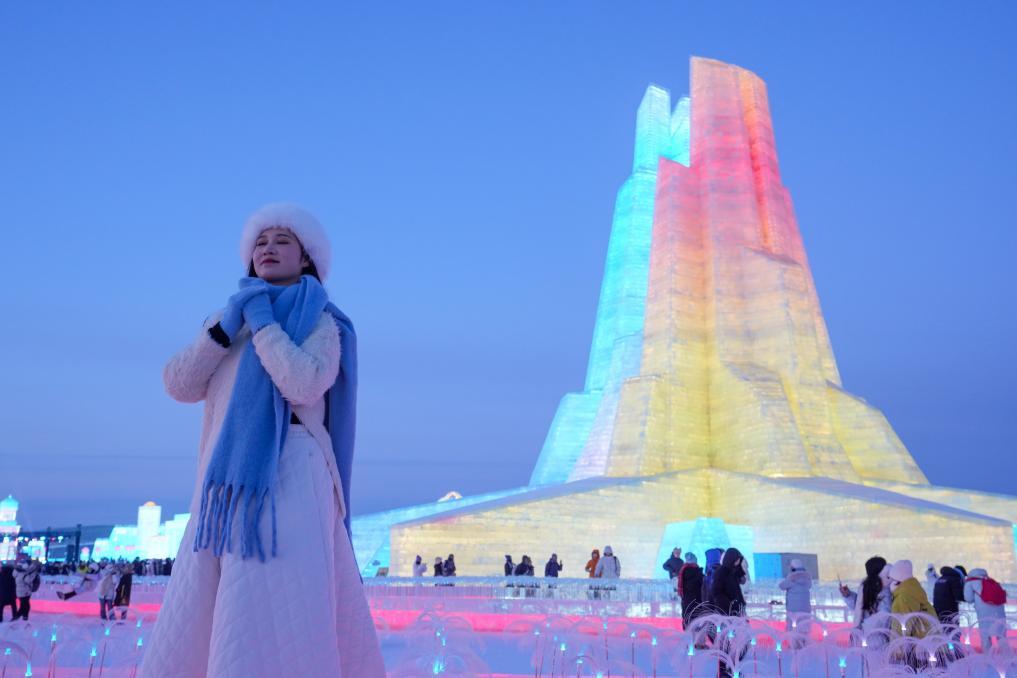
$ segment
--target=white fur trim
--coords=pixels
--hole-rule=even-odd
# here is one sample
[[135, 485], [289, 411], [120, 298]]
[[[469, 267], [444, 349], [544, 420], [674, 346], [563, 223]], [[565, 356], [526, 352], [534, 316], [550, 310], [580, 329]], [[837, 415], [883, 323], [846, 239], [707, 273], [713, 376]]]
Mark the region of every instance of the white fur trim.
[[259, 235], [268, 228], [279, 227], [288, 229], [294, 233], [317, 269], [320, 278], [324, 282], [329, 273], [331, 261], [331, 248], [327, 233], [321, 223], [308, 211], [297, 205], [289, 203], [273, 203], [261, 207], [248, 218], [244, 226], [240, 242], [240, 256], [245, 275], [250, 266], [256, 241]]

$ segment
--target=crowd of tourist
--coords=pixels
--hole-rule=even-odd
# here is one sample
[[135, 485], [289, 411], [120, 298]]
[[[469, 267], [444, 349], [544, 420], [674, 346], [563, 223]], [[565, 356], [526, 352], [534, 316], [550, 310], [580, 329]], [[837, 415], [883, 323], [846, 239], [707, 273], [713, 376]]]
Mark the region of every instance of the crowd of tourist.
[[[1005, 611], [1006, 591], [982, 567], [968, 570], [962, 565], [945, 566], [936, 570], [930, 563], [924, 575], [932, 598], [914, 574], [912, 561], [901, 560], [891, 563], [877, 555], [865, 562], [866, 576], [855, 589], [841, 582], [839, 589], [856, 627], [868, 631], [885, 627], [886, 633], [874, 636], [886, 643], [894, 636], [924, 637], [936, 622], [959, 638], [960, 604], [972, 604], [985, 648], [1004, 642], [1007, 630]], [[712, 548], [704, 551], [705, 563], [701, 566], [696, 554], [675, 547], [662, 566], [674, 583], [676, 595], [681, 601], [683, 626], [688, 629], [697, 618], [707, 615], [746, 616], [746, 603], [742, 590], [749, 577], [749, 562], [737, 548]], [[807, 633], [813, 613], [812, 598], [813, 576], [800, 558], [789, 561], [786, 576], [777, 583], [785, 595], [786, 629]], [[621, 562], [610, 545], [602, 550], [594, 549], [584, 568], [587, 578], [616, 579], [621, 577]], [[528, 554], [515, 563], [511, 554], [505, 554], [504, 577], [519, 578], [536, 576], [535, 567]], [[434, 577], [455, 577], [454, 556], [450, 553], [447, 559], [435, 558]], [[553, 552], [544, 567], [544, 578], [557, 578], [565, 569], [565, 563]], [[424, 577], [427, 569], [418, 555], [413, 571], [415, 577]], [[599, 586], [591, 589], [597, 598], [610, 587]], [[908, 616], [906, 622], [893, 621], [891, 615]], [[517, 588], [527, 585], [513, 582]]]
[[14, 561], [0, 564], [0, 623], [4, 622], [6, 607], [11, 609], [11, 621], [22, 619], [28, 621], [31, 608], [31, 598], [40, 588], [43, 576], [61, 576], [78, 578], [65, 590], [60, 590], [55, 593], [60, 600], [68, 600], [82, 593], [95, 590], [99, 601], [99, 615], [101, 619], [125, 619], [129, 607], [134, 576], [168, 576], [172, 574], [173, 559], [142, 559], [136, 558], [132, 561], [103, 558], [98, 561], [62, 562], [43, 563], [23, 553]]

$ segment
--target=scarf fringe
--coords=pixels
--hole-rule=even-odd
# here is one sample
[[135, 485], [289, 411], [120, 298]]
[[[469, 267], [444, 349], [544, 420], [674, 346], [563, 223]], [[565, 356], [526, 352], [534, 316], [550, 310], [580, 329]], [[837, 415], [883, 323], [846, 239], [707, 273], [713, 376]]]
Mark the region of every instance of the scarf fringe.
[[235, 515], [242, 512], [239, 521], [243, 528], [241, 532], [241, 558], [246, 559], [255, 555], [263, 562], [267, 559], [258, 527], [267, 501], [271, 514], [272, 537], [270, 550], [272, 558], [277, 555], [276, 503], [274, 493], [267, 489], [258, 494], [247, 492], [243, 486], [236, 488], [232, 485], [209, 483], [203, 491], [193, 548], [195, 552], [210, 548], [215, 556], [220, 557], [225, 553], [232, 553], [232, 537]]

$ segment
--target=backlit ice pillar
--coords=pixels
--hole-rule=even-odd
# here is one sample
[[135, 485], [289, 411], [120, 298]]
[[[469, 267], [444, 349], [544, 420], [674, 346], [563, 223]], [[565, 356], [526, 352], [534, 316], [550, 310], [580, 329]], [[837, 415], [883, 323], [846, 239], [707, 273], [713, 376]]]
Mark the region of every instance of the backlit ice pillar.
[[588, 443], [600, 449], [602, 458], [610, 441], [620, 383], [639, 372], [658, 159], [664, 157], [688, 164], [689, 147], [689, 102], [687, 98], [680, 100], [672, 113], [668, 91], [650, 85], [638, 109], [633, 172], [620, 189], [617, 197], [584, 392], [567, 394], [560, 403], [531, 478], [531, 485], [555, 484], [600, 473], [603, 465], [577, 469], [576, 465]]

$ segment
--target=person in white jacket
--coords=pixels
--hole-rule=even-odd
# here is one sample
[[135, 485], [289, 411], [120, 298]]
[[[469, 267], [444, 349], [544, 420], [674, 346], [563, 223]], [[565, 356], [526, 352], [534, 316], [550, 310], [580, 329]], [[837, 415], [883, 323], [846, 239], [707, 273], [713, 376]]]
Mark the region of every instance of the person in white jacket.
[[812, 578], [801, 560], [796, 558], [791, 561], [789, 575], [778, 583], [779, 588], [785, 591], [786, 631], [797, 629], [802, 633], [807, 634], [810, 627], [808, 619], [812, 612], [811, 599]]
[[28, 621], [31, 607], [31, 597], [36, 586], [40, 585], [41, 569], [41, 563], [33, 559], [25, 559], [16, 565], [14, 574], [16, 590], [18, 601], [17, 610], [12, 620], [21, 619]]
[[987, 651], [994, 645], [1005, 645], [1005, 637], [1007, 630], [1007, 624], [1005, 610], [1005, 605], [995, 605], [983, 600], [983, 592], [984, 582], [988, 575], [986, 570], [982, 568], [974, 568], [969, 573], [964, 586], [964, 600], [974, 604], [976, 616], [982, 642], [983, 651]]
[[115, 619], [114, 606], [115, 593], [120, 579], [120, 573], [118, 565], [114, 562], [103, 559], [98, 576], [97, 593], [100, 605], [100, 618], [105, 620], [109, 617]]
[[[297, 206], [277, 204], [258, 209], [244, 225], [240, 250], [247, 278], [224, 310], [207, 319], [193, 344], [172, 358], [163, 372], [167, 392], [179, 402], [205, 402], [198, 456], [197, 482], [190, 510], [191, 514], [151, 638], [146, 638], [141, 675], [147, 678], [198, 677], [343, 676], [347, 678], [382, 678], [385, 668], [346, 526], [346, 505], [330, 432], [338, 434], [326, 402], [342, 379], [342, 338], [351, 336], [328, 310], [305, 320], [314, 326], [300, 343], [295, 342], [275, 317], [279, 300], [291, 290], [320, 299], [330, 264], [330, 247], [323, 226], [310, 214]], [[272, 493], [250, 526], [236, 507], [236, 498], [225, 492], [208, 513], [217, 531], [207, 534], [201, 518], [207, 485], [224, 445], [217, 445], [221, 432], [268, 426], [283, 427], [284, 437], [275, 437]], [[251, 396], [234, 390], [235, 385], [247, 383], [248, 366], [259, 364], [271, 380], [270, 397], [292, 415], [285, 421], [262, 418], [245, 423], [246, 412], [229, 411], [231, 399]], [[259, 548], [265, 538], [265, 551], [249, 557], [251, 526]], [[246, 448], [234, 445], [233, 454]]]
[[426, 573], [428, 568], [426, 564], [422, 561], [422, 556], [417, 555], [415, 561], [413, 565], [413, 576], [418, 578], [423, 577]]
[[599, 559], [596, 567], [594, 576], [598, 578], [613, 579], [620, 578], [621, 568], [619, 559], [613, 553], [612, 547], [608, 545], [604, 550], [604, 555]]

